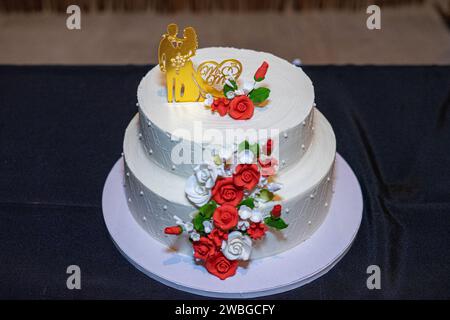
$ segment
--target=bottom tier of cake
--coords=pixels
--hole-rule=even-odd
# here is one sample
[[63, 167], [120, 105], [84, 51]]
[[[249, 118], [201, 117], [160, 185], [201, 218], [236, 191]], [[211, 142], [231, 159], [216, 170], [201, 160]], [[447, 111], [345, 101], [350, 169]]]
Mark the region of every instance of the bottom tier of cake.
[[[254, 242], [251, 259], [256, 259], [277, 254], [294, 247], [310, 237], [319, 227], [325, 219], [332, 196], [334, 166], [336, 147], [335, 137], [332, 129], [325, 117], [315, 109], [313, 140], [307, 152], [297, 164], [277, 175], [277, 182], [283, 183], [283, 188], [277, 192], [282, 198], [281, 203], [283, 207], [283, 218], [289, 225], [285, 230], [270, 232], [262, 239]], [[146, 154], [139, 137], [139, 118], [138, 114], [130, 123], [126, 131], [124, 142], [125, 176], [124, 184], [130, 210], [139, 224], [153, 237], [178, 252], [192, 255], [192, 246], [187, 237], [177, 237], [164, 234], [164, 228], [174, 224], [174, 215], [186, 221], [190, 221], [196, 209], [185, 197], [184, 188], [187, 179], [162, 169], [151, 160], [151, 155]]]

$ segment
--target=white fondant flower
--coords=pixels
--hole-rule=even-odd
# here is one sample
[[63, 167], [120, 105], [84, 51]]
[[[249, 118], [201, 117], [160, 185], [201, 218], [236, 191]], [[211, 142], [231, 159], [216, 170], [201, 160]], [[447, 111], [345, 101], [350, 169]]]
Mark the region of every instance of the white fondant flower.
[[227, 259], [232, 260], [249, 260], [252, 248], [252, 241], [249, 236], [245, 235], [238, 231], [234, 231], [229, 233], [227, 241], [222, 241], [222, 252]]
[[190, 238], [194, 241], [199, 241], [200, 239], [200, 234], [195, 231], [194, 231], [190, 233]]
[[230, 92], [229, 90], [226, 94], [227, 99], [231, 100], [232, 99], [235, 97], [235, 92], [230, 90]]
[[203, 164], [199, 165], [194, 168], [194, 172], [198, 182], [198, 184], [203, 186], [208, 189], [211, 189], [214, 185], [217, 178], [217, 170], [215, 166], [208, 164]]
[[206, 94], [204, 102], [205, 107], [206, 106], [210, 106], [212, 105], [214, 101], [214, 97], [210, 94], [208, 94], [210, 93]]
[[238, 157], [238, 162], [242, 164], [249, 164], [254, 163], [255, 157], [254, 153], [250, 150], [248, 149], [246, 149], [239, 152]]
[[268, 178], [263, 176], [262, 174], [260, 177], [259, 183], [258, 181], [258, 186], [263, 187], [267, 184]]
[[199, 184], [197, 179], [195, 175], [192, 175], [192, 176], [188, 178], [185, 188], [185, 192], [187, 197], [192, 203], [198, 207], [200, 207], [207, 203], [210, 200], [211, 196], [211, 190], [203, 185]]
[[237, 228], [242, 231], [246, 231], [249, 227], [250, 225], [251, 224], [247, 221], [242, 220], [238, 222]]
[[279, 183], [270, 183], [268, 184], [267, 185], [267, 189], [271, 192], [273, 193], [279, 191], [283, 186], [283, 184]]
[[240, 218], [243, 220], [249, 219], [252, 215], [252, 209], [245, 205], [241, 205], [238, 212]]
[[207, 220], [205, 221], [203, 221], [204, 232], [208, 234], [212, 231], [213, 227], [213, 223], [212, 225], [211, 221]]
[[189, 222], [185, 222], [180, 218], [178, 216], [174, 216], [174, 218], [176, 222], [176, 224], [182, 227], [184, 231], [188, 232], [189, 233], [193, 231], [194, 227], [193, 228], [193, 223]]
[[253, 81], [244, 81], [242, 89], [244, 92], [244, 94], [247, 94], [254, 89], [255, 82]]
[[255, 223], [258, 223], [262, 221], [263, 219], [263, 213], [261, 211], [257, 210], [253, 209], [255, 210], [252, 210], [252, 214], [250, 218], [251, 221]]

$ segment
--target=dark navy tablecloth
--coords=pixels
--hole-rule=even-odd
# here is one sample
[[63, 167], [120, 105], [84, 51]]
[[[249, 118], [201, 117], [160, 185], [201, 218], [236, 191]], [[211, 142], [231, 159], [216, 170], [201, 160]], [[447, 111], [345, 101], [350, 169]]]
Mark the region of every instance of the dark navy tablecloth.
[[[136, 111], [136, 92], [139, 81], [148, 70], [149, 66], [84, 67], [38, 66], [34, 67], [0, 66], [0, 298], [64, 299], [81, 298], [146, 298], [173, 299], [198, 297], [165, 286], [145, 276], [124, 259], [112, 243], [103, 220], [101, 204], [102, 188], [108, 173], [121, 154], [124, 130]], [[364, 197], [364, 210], [362, 224], [354, 245], [342, 261], [326, 275], [304, 287], [271, 297], [283, 299], [311, 298], [324, 299], [349, 298], [353, 299], [420, 298], [450, 298], [450, 67], [404, 67], [308, 66], [303, 68], [314, 82], [317, 105], [331, 123], [336, 134], [338, 151], [349, 163], [360, 181]], [[66, 267], [77, 264], [81, 269], [81, 290], [68, 290], [66, 286]], [[366, 285], [368, 265], [378, 265], [381, 269], [381, 290], [369, 290]]]

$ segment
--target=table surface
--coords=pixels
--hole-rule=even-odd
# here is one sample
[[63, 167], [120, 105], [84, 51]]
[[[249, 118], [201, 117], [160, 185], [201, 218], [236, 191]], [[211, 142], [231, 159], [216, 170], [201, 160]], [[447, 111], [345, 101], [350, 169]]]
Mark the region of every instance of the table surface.
[[[124, 130], [136, 111], [136, 88], [150, 66], [0, 66], [0, 298], [28, 299], [119, 298], [191, 299], [199, 297], [167, 287], [147, 277], [125, 260], [112, 243], [103, 220], [101, 204], [102, 188], [108, 173], [121, 154]], [[328, 273], [307, 286], [268, 298], [285, 299], [344, 299], [450, 298], [450, 67], [305, 66], [304, 70], [314, 82], [317, 106], [332, 124], [336, 135], [338, 151], [352, 167], [361, 184], [365, 205], [361, 227], [354, 244], [347, 255]], [[68, 265], [78, 265], [81, 269], [81, 290], [69, 290], [66, 285]], [[367, 268], [377, 264], [381, 270], [381, 290], [367, 289]]]

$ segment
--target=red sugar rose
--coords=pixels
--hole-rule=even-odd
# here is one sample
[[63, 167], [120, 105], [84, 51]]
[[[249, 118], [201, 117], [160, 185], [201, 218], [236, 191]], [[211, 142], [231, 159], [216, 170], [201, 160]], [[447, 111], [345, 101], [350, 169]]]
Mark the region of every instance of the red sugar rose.
[[178, 225], [176, 226], [166, 227], [164, 230], [164, 232], [165, 234], [178, 235], [182, 233], [183, 231], [183, 229], [179, 226]]
[[241, 164], [236, 167], [235, 172], [233, 175], [233, 181], [236, 186], [247, 190], [251, 190], [258, 184], [260, 177], [260, 173], [257, 165], [253, 164]]
[[194, 253], [194, 257], [198, 259], [205, 260], [209, 257], [214, 255], [216, 252], [216, 247], [213, 241], [210, 239], [206, 237], [201, 237], [199, 241], [197, 241], [193, 242]]
[[275, 218], [279, 218], [281, 215], [282, 206], [278, 204], [274, 206], [271, 212], [271, 216]]
[[214, 101], [212, 105], [211, 106], [211, 110], [213, 111], [217, 111], [221, 117], [225, 116], [228, 112], [230, 100], [229, 100], [225, 98], [216, 98], [218, 99], [214, 99]]
[[215, 245], [220, 248], [222, 245], [222, 241], [228, 239], [228, 233], [225, 232], [220, 229], [216, 228], [214, 228], [210, 233], [208, 236], [208, 238], [212, 240]]
[[251, 223], [248, 229], [247, 230], [248, 235], [253, 239], [256, 240], [261, 239], [265, 234], [268, 229], [268, 228], [265, 224], [261, 223]]
[[212, 189], [212, 199], [217, 203], [221, 205], [224, 204], [228, 204], [236, 206], [240, 203], [243, 197], [243, 191], [233, 184], [233, 177], [218, 179]]
[[215, 209], [213, 216], [214, 225], [224, 231], [227, 231], [233, 228], [237, 225], [238, 221], [238, 213], [237, 209], [233, 206], [228, 204], [225, 204]]
[[260, 67], [259, 67], [254, 76], [254, 80], [258, 82], [264, 80], [266, 74], [269, 66], [267, 62], [265, 60]]
[[253, 103], [249, 97], [244, 95], [241, 95], [236, 97], [232, 99], [229, 105], [229, 114], [233, 119], [240, 120], [245, 120], [250, 119], [253, 115], [254, 111], [254, 107]]
[[208, 272], [216, 276], [222, 280], [224, 280], [229, 277], [235, 275], [238, 265], [238, 261], [236, 260], [231, 261], [226, 258], [220, 251], [213, 256], [208, 258], [205, 263], [205, 267]]

